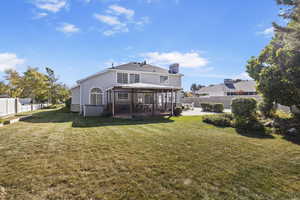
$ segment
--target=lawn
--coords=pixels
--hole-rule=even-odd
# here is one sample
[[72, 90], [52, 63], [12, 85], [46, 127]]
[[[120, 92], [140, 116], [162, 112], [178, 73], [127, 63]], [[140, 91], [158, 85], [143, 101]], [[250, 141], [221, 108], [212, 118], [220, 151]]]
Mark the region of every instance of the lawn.
[[199, 117], [158, 118], [136, 121], [93, 118], [87, 120], [76, 115], [57, 110], [47, 110], [34, 114], [32, 118], [22, 122], [0, 128], [0, 199], [11, 200], [59, 200], [103, 200], [126, 199], [140, 200], [145, 199], [169, 200], [184, 199], [300, 199], [300, 145], [278, 135], [269, 136], [247, 133], [237, 133], [233, 128], [217, 128], [203, 123]]

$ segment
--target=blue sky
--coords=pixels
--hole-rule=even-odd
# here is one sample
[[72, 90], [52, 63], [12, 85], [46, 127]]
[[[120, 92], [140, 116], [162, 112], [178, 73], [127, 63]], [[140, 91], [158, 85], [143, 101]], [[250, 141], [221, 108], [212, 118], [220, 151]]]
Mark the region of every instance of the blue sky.
[[74, 85], [75, 81], [110, 66], [112, 62], [118, 64], [133, 61], [145, 61], [165, 67], [175, 62], [180, 62], [180, 71], [184, 74], [183, 83], [184, 88], [188, 89], [192, 83], [205, 84], [219, 83], [225, 78], [247, 78], [245, 71], [246, 61], [253, 55], [257, 55], [260, 51], [270, 40], [273, 34], [271, 22], [278, 20], [279, 9], [274, 0], [236, 0], [226, 1], [174, 0], [21, 0], [2, 0], [0, 8], [0, 74], [2, 78], [4, 69], [13, 68], [19, 71], [23, 71], [29, 66], [37, 67], [43, 72], [45, 65], [53, 68], [62, 81], [70, 86]]

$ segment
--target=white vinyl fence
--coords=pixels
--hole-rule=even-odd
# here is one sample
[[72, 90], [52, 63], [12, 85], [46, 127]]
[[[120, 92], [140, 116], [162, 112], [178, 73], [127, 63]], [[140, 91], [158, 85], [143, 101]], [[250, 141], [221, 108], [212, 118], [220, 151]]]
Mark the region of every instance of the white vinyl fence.
[[11, 115], [19, 113], [32, 111], [40, 109], [48, 105], [46, 104], [30, 104], [31, 100], [27, 99], [23, 99], [7, 98], [0, 98], [0, 117], [4, 117], [10, 115]]

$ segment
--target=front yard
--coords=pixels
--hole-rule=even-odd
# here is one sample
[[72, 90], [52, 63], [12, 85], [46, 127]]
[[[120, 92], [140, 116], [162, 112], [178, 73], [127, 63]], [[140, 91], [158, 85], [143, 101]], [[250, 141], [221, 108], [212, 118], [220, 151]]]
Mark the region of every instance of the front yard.
[[129, 199], [164, 199], [168, 200], [179, 199], [300, 199], [300, 146], [295, 142], [291, 142], [277, 135], [265, 136], [237, 133], [233, 128], [218, 128], [202, 123], [201, 118], [196, 116], [190, 117], [155, 119], [140, 121], [101, 119], [94, 118], [86, 120], [77, 115], [55, 110], [46, 110], [35, 114], [28, 120], [0, 128], [0, 198], [7, 200], [32, 199], [96, 200]]

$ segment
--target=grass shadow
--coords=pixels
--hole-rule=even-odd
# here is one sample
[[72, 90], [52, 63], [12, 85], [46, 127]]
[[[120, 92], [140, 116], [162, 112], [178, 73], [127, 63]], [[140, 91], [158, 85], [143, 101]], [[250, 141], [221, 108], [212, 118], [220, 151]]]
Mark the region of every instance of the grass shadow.
[[270, 133], [266, 128], [264, 128], [260, 130], [250, 130], [246, 129], [236, 128], [236, 132], [241, 135], [246, 137], [262, 139], [272, 139], [276, 138], [272, 135]]
[[35, 123], [61, 123], [70, 122], [77, 118], [78, 116], [78, 114], [69, 112], [64, 109], [65, 108], [59, 108], [61, 109], [57, 109], [53, 110], [54, 109], [48, 110], [44, 110], [40, 112], [34, 113], [33, 113], [31, 117], [23, 120], [24, 122]]
[[70, 112], [64, 108], [52, 110], [44, 110], [44, 111], [32, 114], [32, 116], [23, 120], [24, 122], [33, 123], [61, 123], [72, 122], [72, 127], [94, 127], [109, 126], [132, 125], [144, 124], [159, 123], [169, 123], [174, 121], [167, 117], [146, 117], [135, 119], [115, 119], [111, 117], [85, 117], [81, 116], [77, 113]]
[[159, 123], [169, 123], [174, 122], [173, 120], [167, 117], [147, 117], [136, 119], [117, 119], [110, 117], [105, 117], [107, 118], [101, 117], [90, 117], [86, 118], [82, 117], [78, 117], [73, 121], [72, 126], [73, 127], [77, 128], [88, 127], [95, 127], [114, 126], [120, 126], [125, 125], [123, 126], [134, 125], [152, 124]]
[[295, 144], [300, 145], [300, 134], [298, 133], [299, 134], [295, 136], [293, 135], [284, 135], [283, 138], [284, 139]]

